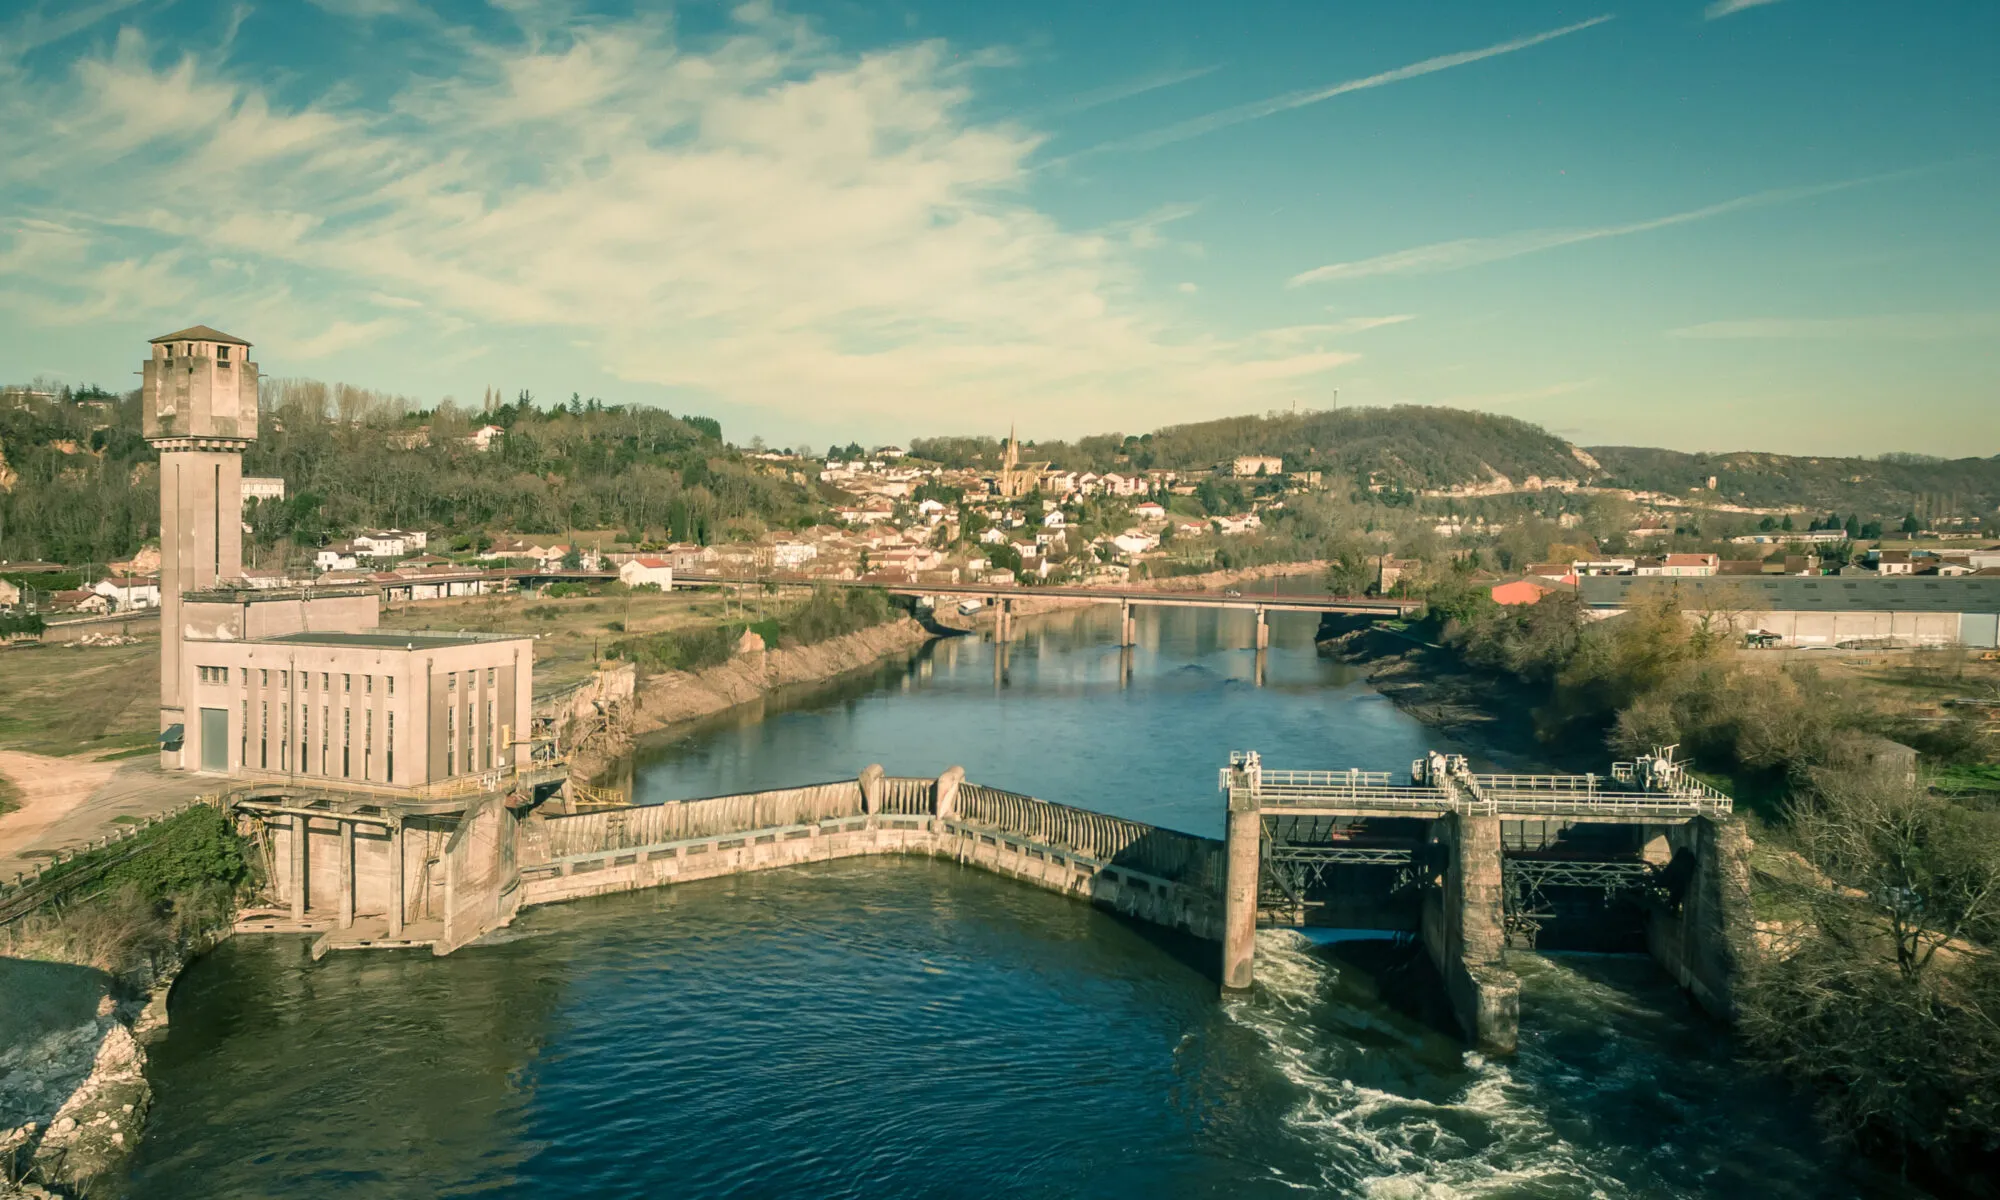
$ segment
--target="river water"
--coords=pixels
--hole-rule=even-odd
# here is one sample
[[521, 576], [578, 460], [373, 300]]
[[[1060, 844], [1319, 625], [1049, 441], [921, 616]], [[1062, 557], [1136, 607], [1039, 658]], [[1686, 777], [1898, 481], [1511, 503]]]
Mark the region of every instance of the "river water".
[[[1798, 1098], [1732, 1062], [1726, 1042], [1641, 958], [1514, 955], [1524, 982], [1520, 1054], [1489, 1062], [1444, 1032], [1427, 967], [1394, 944], [1260, 934], [1257, 990], [1219, 999], [1211, 947], [950, 863], [885, 859], [823, 864], [528, 911], [499, 941], [438, 960], [419, 954], [342, 954], [311, 964], [302, 938], [238, 938], [192, 966], [173, 995], [170, 1032], [150, 1060], [157, 1105], [121, 1190], [130, 1197], [257, 1196], [1438, 1197], [1843, 1196], [1864, 1191], [1818, 1144]], [[967, 637], [837, 684], [778, 697], [643, 754], [633, 781], [641, 802], [847, 778], [872, 761], [909, 776], [963, 764], [971, 780], [1211, 835], [1223, 822], [1215, 775], [1230, 749], [1259, 748], [1273, 765], [1404, 767], [1434, 739], [1348, 673], [1313, 654], [1311, 616], [1278, 615], [1260, 677], [1248, 615], [1179, 610], [1142, 612], [1140, 648], [1119, 651], [1114, 610], [1088, 610], [1033, 620], [1000, 662], [994, 645]]]

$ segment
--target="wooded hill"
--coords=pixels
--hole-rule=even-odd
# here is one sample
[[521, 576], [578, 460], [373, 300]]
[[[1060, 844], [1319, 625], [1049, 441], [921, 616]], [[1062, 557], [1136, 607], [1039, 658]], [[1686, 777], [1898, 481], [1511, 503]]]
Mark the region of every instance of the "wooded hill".
[[[747, 459], [724, 444], [715, 421], [648, 408], [577, 401], [539, 408], [527, 400], [481, 412], [446, 405], [430, 411], [404, 411], [401, 401], [354, 389], [279, 380], [268, 382], [259, 440], [245, 456], [244, 474], [285, 478], [287, 499], [252, 506], [253, 546], [285, 539], [300, 547], [369, 528], [407, 527], [467, 536], [483, 528], [558, 535], [568, 528], [619, 528], [705, 542], [812, 524], [825, 510], [816, 492]], [[137, 393], [118, 396], [90, 389], [53, 398], [27, 397], [0, 410], [0, 559], [99, 564], [130, 556], [158, 532], [157, 454], [140, 437]], [[486, 422], [507, 430], [484, 453], [466, 439]]]
[[1961, 516], [1991, 519], [2000, 507], [2000, 457], [1945, 460], [1918, 455], [1890, 454], [1874, 458], [1792, 456], [1753, 452], [1693, 453], [1638, 447], [1591, 447], [1588, 451], [1603, 467], [1596, 479], [1604, 485], [1681, 494], [1706, 487], [1709, 477], [1716, 478], [1716, 493], [1726, 501], [1760, 507], [1799, 505], [1816, 512], [1862, 513], [1884, 518], [1913, 512], [1926, 521]]
[[[1024, 444], [1022, 457], [1076, 470], [1209, 470], [1242, 455], [1280, 455], [1288, 472], [1318, 470], [1390, 492], [1486, 483], [1497, 473], [1518, 484], [1532, 476], [1662, 493], [1757, 507], [1797, 506], [1818, 513], [1858, 514], [1895, 521], [1913, 512], [1926, 519], [1958, 515], [1991, 518], [2000, 506], [2000, 457], [1951, 460], [1893, 454], [1871, 459], [1792, 456], [1756, 452], [1698, 453], [1627, 447], [1576, 447], [1531, 423], [1500, 415], [1433, 407], [1402, 406], [1227, 418], [1171, 427], [1140, 436], [1113, 434]], [[938, 438], [913, 441], [912, 453], [954, 466], [995, 465], [1000, 459], [1002, 444], [993, 438]], [[1709, 477], [1716, 477], [1715, 493], [1706, 494]]]

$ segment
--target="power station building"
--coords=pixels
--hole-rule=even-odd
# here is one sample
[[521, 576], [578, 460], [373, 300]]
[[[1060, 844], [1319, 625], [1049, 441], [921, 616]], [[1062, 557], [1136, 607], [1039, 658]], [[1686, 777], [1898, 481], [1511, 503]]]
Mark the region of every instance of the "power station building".
[[420, 795], [442, 783], [496, 782], [530, 763], [533, 642], [523, 637], [382, 630], [374, 588], [253, 589], [242, 579], [242, 457], [258, 433], [258, 370], [248, 342], [203, 325], [154, 338], [143, 372], [143, 433], [160, 452], [162, 653], [160, 720], [163, 767], [251, 780], [297, 780], [326, 788]]

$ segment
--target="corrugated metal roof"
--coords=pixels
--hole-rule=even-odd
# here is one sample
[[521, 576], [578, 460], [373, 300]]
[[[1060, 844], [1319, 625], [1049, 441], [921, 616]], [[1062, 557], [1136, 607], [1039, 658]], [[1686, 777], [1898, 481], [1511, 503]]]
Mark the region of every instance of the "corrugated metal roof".
[[1933, 578], [1914, 576], [1867, 578], [1825, 576], [1670, 578], [1613, 576], [1591, 576], [1579, 581], [1582, 600], [1592, 607], [1624, 607], [1636, 598], [1666, 592], [1679, 594], [1684, 604], [1766, 611], [1857, 611], [2000, 612], [2000, 578], [1975, 577]]

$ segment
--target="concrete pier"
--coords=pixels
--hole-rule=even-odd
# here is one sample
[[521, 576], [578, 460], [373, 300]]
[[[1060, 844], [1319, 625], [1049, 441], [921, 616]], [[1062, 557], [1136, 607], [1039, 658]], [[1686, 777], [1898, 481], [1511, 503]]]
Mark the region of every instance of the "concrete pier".
[[1132, 647], [1137, 645], [1136, 616], [1136, 608], [1132, 603], [1126, 602], [1121, 607], [1120, 638], [1119, 643], [1120, 647]]
[[1248, 990], [1254, 982], [1254, 948], [1257, 923], [1262, 822], [1254, 796], [1246, 789], [1231, 795], [1227, 818], [1225, 845], [1226, 858], [1223, 963], [1223, 987], [1234, 990]]
[[1270, 633], [1266, 609], [1260, 605], [1255, 611], [1255, 641], [1254, 648], [1258, 650], [1268, 649], [1270, 642]]
[[1735, 1019], [1734, 984], [1743, 957], [1753, 943], [1747, 836], [1738, 822], [1700, 818], [1667, 830], [1673, 857], [1665, 874], [1671, 901], [1653, 911], [1647, 930], [1648, 949], [1653, 959], [1690, 993], [1703, 1010], [1722, 1021]]
[[1432, 838], [1445, 844], [1442, 880], [1425, 897], [1422, 931], [1423, 942], [1444, 983], [1457, 1022], [1469, 1042], [1489, 1053], [1512, 1054], [1517, 1043], [1519, 1016], [1519, 982], [1504, 963], [1505, 944], [1500, 823], [1497, 817], [1450, 814], [1435, 824]]

